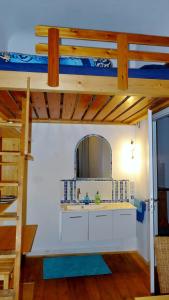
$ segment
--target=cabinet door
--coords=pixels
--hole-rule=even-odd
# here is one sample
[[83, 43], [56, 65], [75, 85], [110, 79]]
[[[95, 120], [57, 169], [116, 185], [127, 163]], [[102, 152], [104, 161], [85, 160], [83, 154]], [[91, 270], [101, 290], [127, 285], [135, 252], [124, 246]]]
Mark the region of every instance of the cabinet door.
[[136, 237], [136, 210], [134, 209], [126, 209], [122, 210], [119, 210], [113, 211], [113, 238], [116, 239], [123, 239], [132, 237]]
[[88, 212], [62, 212], [61, 219], [61, 239], [66, 242], [87, 241], [88, 239]]
[[95, 241], [106, 240], [112, 240], [113, 231], [112, 218], [112, 211], [98, 211], [96, 212], [89, 212], [89, 240]]

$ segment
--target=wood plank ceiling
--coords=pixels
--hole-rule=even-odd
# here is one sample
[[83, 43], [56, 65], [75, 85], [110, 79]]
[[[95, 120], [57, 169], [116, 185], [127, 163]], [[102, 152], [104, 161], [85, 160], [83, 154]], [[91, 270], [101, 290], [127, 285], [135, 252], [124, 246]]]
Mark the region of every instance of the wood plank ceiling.
[[[33, 121], [56, 122], [85, 123], [126, 124], [135, 124], [142, 119], [146, 117], [148, 108], [149, 108], [156, 112], [163, 108], [169, 106], [169, 98], [158, 98], [137, 96], [105, 95], [68, 94], [66, 94], [39, 92], [31, 92], [32, 115]], [[25, 92], [17, 91], [0, 91], [0, 116], [5, 118], [8, 120], [19, 119], [21, 115], [21, 100], [26, 97]]]

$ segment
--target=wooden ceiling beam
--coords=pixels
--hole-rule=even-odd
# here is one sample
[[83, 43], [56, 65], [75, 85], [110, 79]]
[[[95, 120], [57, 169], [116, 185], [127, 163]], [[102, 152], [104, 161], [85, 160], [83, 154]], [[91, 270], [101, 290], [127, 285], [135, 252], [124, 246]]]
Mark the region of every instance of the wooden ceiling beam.
[[127, 100], [127, 96], [115, 95], [115, 97], [114, 95], [106, 105], [99, 113], [95, 118], [96, 121], [101, 121], [105, 119], [109, 114], [111, 114], [114, 109], [123, 102], [124, 102], [126, 98]]
[[10, 114], [14, 116], [15, 117], [20, 117], [21, 113], [21, 112], [18, 105], [17, 104], [14, 99], [10, 94], [10, 93], [7, 92], [9, 91], [3, 90], [1, 91], [0, 92], [0, 100], [2, 107], [3, 105], [6, 110], [9, 110]]
[[31, 95], [31, 99], [33, 107], [35, 107], [36, 110], [39, 118], [44, 119], [48, 119], [48, 116], [46, 104], [45, 100], [44, 93], [40, 92], [32, 92]]
[[168, 97], [169, 85], [169, 80], [149, 79], [145, 79], [129, 78], [128, 82], [129, 84], [127, 91], [122, 91], [117, 88], [117, 77], [94, 76], [76, 75], [60, 74], [60, 82], [59, 87], [49, 87], [47, 84], [47, 73], [38, 73], [7, 71], [0, 71], [0, 90], [26, 90], [25, 83], [27, 77], [31, 76], [31, 91], [37, 91], [68, 93], [72, 93], [102, 95], [138, 95], [156, 97]]
[[60, 114], [61, 102], [61, 94], [53, 93], [47, 93], [48, 108], [49, 108], [50, 119], [55, 120], [56, 118], [56, 120], [60, 118], [61, 112]]
[[134, 114], [145, 108], [150, 106], [152, 102], [153, 98], [147, 97], [144, 98], [140, 101], [130, 108], [125, 112], [120, 115], [120, 116], [116, 118], [116, 121], [123, 122], [124, 122], [129, 118], [133, 116], [134, 118]]
[[11, 119], [9, 118], [15, 119], [16, 116], [6, 107], [3, 105], [4, 104], [0, 102], [0, 117], [5, 120]]
[[120, 122], [111, 122], [101, 121], [97, 121], [91, 120], [93, 121], [77, 120], [65, 120], [61, 119], [57, 120], [49, 120], [41, 119], [37, 119], [32, 121], [35, 123], [43, 123], [60, 124], [83, 124], [104, 125], [126, 125]]
[[99, 113], [102, 108], [110, 101], [111, 97], [112, 96], [102, 95], [98, 95], [94, 96], [93, 100], [90, 106], [83, 117], [83, 120], [88, 121], [93, 120], [97, 114], [98, 113]]
[[79, 95], [76, 107], [73, 115], [72, 120], [81, 120], [83, 117], [85, 113], [90, 105], [92, 101], [92, 97], [94, 96], [90, 95], [85, 95], [81, 94], [83, 95]]
[[78, 95], [76, 94], [64, 94], [63, 101], [62, 118], [64, 120], [71, 120], [72, 117], [76, 108], [77, 101]]
[[140, 101], [141, 97], [142, 96], [131, 96], [129, 97], [120, 105], [107, 117], [106, 117], [105, 121], [112, 121], [119, 117], [121, 114], [125, 112], [131, 107], [139, 101]]
[[124, 123], [125, 124], [132, 125], [136, 124], [140, 121], [146, 118], [147, 117], [148, 107], [147, 107], [143, 109], [137, 113], [133, 116], [127, 119]]
[[152, 103], [150, 107], [150, 108], [153, 112], [154, 113], [155, 113], [167, 107], [169, 107], [169, 98], [159, 98], [154, 101]]

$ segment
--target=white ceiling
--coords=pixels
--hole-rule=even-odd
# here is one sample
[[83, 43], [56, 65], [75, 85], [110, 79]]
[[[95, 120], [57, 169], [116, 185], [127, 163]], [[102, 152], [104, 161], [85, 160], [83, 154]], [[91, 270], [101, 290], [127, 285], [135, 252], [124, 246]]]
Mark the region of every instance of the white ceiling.
[[0, 33], [1, 37], [0, 42], [0, 50], [20, 51], [33, 52], [34, 44], [40, 39], [34, 37], [33, 29], [35, 25], [40, 24], [83, 28], [100, 29], [116, 31], [122, 31], [138, 33], [152, 34], [169, 35], [169, 0], [86, 0], [26, 0], [0, 0]]

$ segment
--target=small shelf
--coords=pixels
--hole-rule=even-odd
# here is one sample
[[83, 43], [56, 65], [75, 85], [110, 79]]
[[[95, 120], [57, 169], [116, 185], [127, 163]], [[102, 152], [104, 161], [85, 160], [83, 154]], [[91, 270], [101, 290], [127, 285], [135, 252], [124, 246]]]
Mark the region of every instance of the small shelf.
[[0, 214], [0, 220], [4, 220], [2, 221], [7, 220], [17, 220], [17, 213], [15, 212], [3, 212], [1, 213]]
[[12, 205], [15, 200], [9, 200], [11, 201], [1, 202], [0, 200], [0, 214], [4, 212], [8, 207]]
[[[15, 249], [15, 242], [16, 230], [16, 226], [1, 226], [0, 229], [0, 242], [1, 240], [0, 247], [0, 251], [10, 251]], [[35, 236], [37, 229], [37, 225], [24, 225], [23, 227], [23, 231], [22, 238], [23, 236], [22, 245], [22, 253], [25, 254], [31, 251], [32, 246]]]

